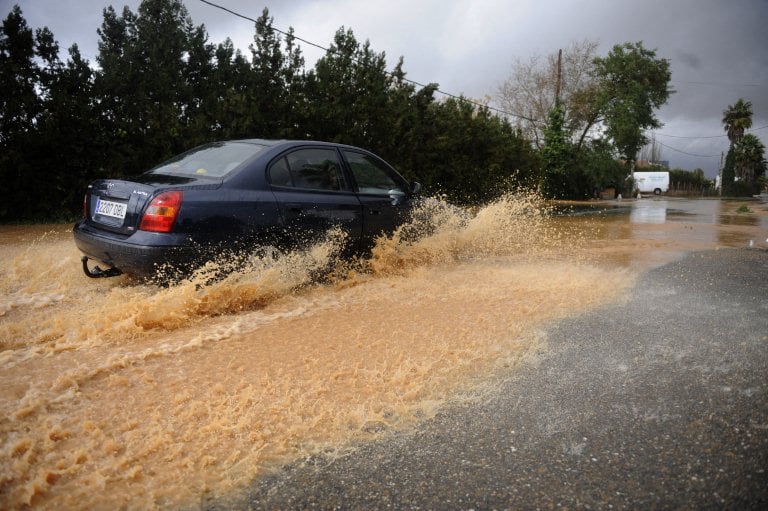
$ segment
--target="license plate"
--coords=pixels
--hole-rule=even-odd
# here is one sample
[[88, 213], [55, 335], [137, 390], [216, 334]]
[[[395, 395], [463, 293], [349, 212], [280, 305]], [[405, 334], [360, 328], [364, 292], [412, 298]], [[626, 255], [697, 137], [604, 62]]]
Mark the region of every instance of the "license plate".
[[104, 200], [100, 198], [96, 202], [95, 214], [120, 219], [124, 219], [126, 215], [127, 207], [125, 203]]

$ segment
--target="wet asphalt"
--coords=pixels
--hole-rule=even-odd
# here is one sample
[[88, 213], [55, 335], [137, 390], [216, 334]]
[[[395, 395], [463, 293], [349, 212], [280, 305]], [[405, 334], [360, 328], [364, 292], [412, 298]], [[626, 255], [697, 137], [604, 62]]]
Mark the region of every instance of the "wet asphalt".
[[396, 433], [363, 445], [339, 460], [317, 458], [288, 466], [255, 482], [238, 503], [207, 503], [206, 509], [426, 509], [430, 510], [559, 509], [768, 509], [768, 250], [744, 248], [691, 253], [683, 260], [644, 273], [626, 303], [617, 304], [549, 326], [544, 349], [502, 376], [492, 391], [480, 400], [448, 407], [413, 431]]

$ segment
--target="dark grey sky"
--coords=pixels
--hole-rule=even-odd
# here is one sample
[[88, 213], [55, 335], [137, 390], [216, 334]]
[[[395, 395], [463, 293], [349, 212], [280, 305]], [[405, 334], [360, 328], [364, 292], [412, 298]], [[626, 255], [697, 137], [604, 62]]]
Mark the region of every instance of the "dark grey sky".
[[[753, 131], [768, 147], [768, 0], [445, 0], [279, 0], [275, 1], [217, 0], [219, 4], [256, 19], [267, 6], [277, 29], [293, 27], [297, 36], [327, 47], [340, 26], [352, 29], [359, 41], [369, 40], [374, 51], [385, 52], [391, 68], [402, 55], [408, 77], [421, 83], [438, 82], [443, 91], [480, 99], [494, 95], [499, 84], [509, 76], [514, 60], [553, 53], [575, 41], [589, 39], [599, 41], [602, 56], [615, 44], [638, 41], [672, 63], [672, 87], [677, 91], [658, 114], [665, 126], [656, 133], [656, 140], [662, 145], [662, 158], [683, 169], [701, 168], [712, 178], [717, 172], [721, 153], [729, 147], [721, 123], [723, 109], [740, 98], [753, 102]], [[30, 27], [48, 26], [64, 49], [77, 42], [83, 55], [94, 61], [103, 8], [111, 4], [119, 11], [127, 4], [135, 13], [141, 0], [0, 0], [0, 14], [4, 18], [15, 3], [19, 3]], [[184, 0], [195, 24], [205, 24], [212, 42], [217, 43], [228, 37], [246, 54], [253, 37], [252, 23], [195, 0]], [[309, 68], [322, 52], [302, 43]]]

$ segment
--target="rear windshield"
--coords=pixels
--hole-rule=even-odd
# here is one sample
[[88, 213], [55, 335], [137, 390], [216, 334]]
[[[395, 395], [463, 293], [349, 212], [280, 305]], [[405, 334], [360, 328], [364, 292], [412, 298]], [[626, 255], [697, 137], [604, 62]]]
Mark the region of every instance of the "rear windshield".
[[152, 169], [148, 173], [155, 174], [193, 176], [200, 177], [223, 177], [252, 157], [264, 150], [266, 146], [257, 144], [238, 142], [221, 142], [200, 146], [168, 160], [162, 164]]

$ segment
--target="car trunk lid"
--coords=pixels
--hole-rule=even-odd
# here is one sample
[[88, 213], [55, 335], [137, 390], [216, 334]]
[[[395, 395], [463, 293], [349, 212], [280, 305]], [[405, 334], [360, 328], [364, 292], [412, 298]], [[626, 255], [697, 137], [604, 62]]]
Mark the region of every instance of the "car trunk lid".
[[201, 179], [153, 174], [145, 174], [129, 180], [108, 179], [95, 181], [88, 186], [85, 202], [87, 222], [93, 227], [121, 234], [130, 235], [138, 229], [140, 224], [142, 215], [147, 205], [156, 194], [168, 190], [185, 190], [199, 188], [218, 188], [221, 184], [221, 180]]

